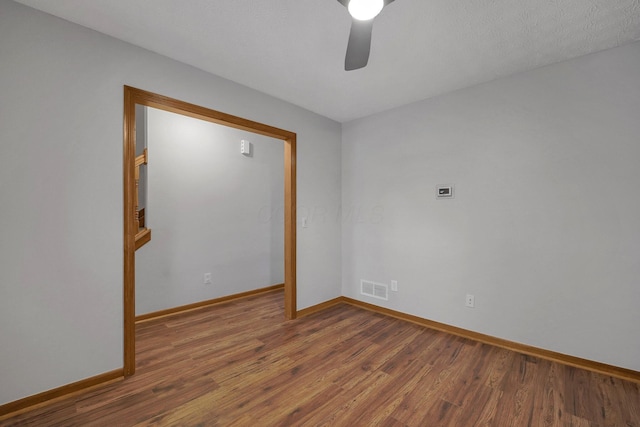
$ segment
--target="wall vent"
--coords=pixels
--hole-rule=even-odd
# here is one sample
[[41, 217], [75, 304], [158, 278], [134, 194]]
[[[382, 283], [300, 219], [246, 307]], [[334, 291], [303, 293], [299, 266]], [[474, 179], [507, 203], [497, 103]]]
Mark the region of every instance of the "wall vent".
[[385, 284], [378, 283], [366, 280], [361, 280], [361, 294], [375, 298], [384, 300], [388, 300], [388, 286]]

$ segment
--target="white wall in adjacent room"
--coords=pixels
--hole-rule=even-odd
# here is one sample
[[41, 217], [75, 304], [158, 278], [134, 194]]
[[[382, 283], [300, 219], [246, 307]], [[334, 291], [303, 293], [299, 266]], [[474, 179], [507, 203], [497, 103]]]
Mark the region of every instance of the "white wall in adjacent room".
[[[347, 296], [481, 333], [640, 371], [640, 311], [636, 308], [640, 297], [640, 190], [640, 42], [524, 73], [407, 106], [343, 125], [343, 206], [354, 213], [343, 222], [343, 293]], [[397, 279], [400, 291], [391, 293], [387, 302], [360, 295], [359, 286], [361, 278], [386, 283]], [[436, 201], [435, 190], [438, 184], [454, 184], [456, 198]], [[464, 308], [465, 294], [475, 295], [475, 309]]]
[[[340, 209], [341, 129], [338, 123], [272, 97], [85, 28], [7, 0], [0, 0], [0, 325], [0, 404], [19, 399], [123, 367], [123, 85], [128, 85], [297, 133], [297, 199], [299, 207], [321, 206], [328, 210]], [[326, 220], [297, 231], [297, 299], [299, 310], [339, 296], [341, 267], [340, 222]]]
[[[283, 226], [284, 186], [284, 141], [152, 108], [147, 108], [147, 146], [149, 155], [148, 174], [147, 226], [152, 229], [152, 240], [136, 252], [136, 311], [138, 315], [265, 287], [284, 282], [284, 230]], [[240, 153], [241, 140], [250, 141], [252, 148], [250, 156]], [[204, 284], [204, 273], [212, 273], [212, 284]]]

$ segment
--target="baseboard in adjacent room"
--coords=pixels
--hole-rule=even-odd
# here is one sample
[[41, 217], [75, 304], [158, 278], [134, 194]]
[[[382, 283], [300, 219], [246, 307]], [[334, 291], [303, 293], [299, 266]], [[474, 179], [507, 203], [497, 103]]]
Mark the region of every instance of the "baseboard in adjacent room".
[[344, 303], [344, 297], [338, 297], [333, 299], [301, 310], [297, 312], [297, 318], [302, 317], [310, 315], [317, 312], [322, 311], [332, 306], [339, 304]]
[[185, 312], [195, 310], [228, 301], [268, 292], [279, 290], [284, 288], [284, 283], [279, 284], [235, 294], [181, 306], [162, 310], [141, 315], [135, 317], [136, 323], [146, 321], [152, 320]]

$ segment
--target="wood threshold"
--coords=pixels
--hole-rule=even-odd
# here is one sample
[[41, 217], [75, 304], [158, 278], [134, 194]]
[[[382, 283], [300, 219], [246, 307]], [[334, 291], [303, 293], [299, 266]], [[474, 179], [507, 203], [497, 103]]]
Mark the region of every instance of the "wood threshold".
[[284, 283], [274, 285], [258, 289], [230, 295], [208, 300], [153, 312], [137, 316], [135, 318], [136, 323], [138, 323], [153, 320], [204, 308], [220, 303], [243, 298], [264, 293], [280, 290], [284, 288]]
[[348, 297], [342, 296], [297, 312], [300, 317], [320, 311], [337, 304], [343, 303], [416, 324], [432, 329], [513, 351], [570, 366], [634, 382], [640, 383], [640, 371], [633, 370], [603, 363], [544, 349], [499, 338], [446, 324], [427, 319], [368, 303]]
[[59, 399], [71, 397], [73, 395], [90, 390], [90, 389], [104, 386], [124, 378], [124, 374], [123, 369], [118, 369], [56, 388], [1, 405], [0, 406], [0, 420], [31, 410], [44, 405], [50, 404]]

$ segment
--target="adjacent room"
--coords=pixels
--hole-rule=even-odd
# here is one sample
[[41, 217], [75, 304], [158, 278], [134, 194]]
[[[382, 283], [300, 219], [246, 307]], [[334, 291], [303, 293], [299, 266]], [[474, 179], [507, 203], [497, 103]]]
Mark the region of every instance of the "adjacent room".
[[[152, 242], [136, 252], [136, 317], [222, 296], [241, 293], [284, 283], [284, 196], [282, 189], [284, 184], [283, 141], [148, 107], [142, 107], [143, 126], [149, 160], [147, 183], [138, 187], [146, 188], [145, 219], [152, 231]], [[248, 148], [242, 153], [243, 143]], [[196, 271], [203, 273], [194, 277]]]
[[[0, 0], [0, 421], [0, 425], [149, 425], [640, 426], [640, 8], [639, 0], [483, 0], [468, 2], [437, 0], [189, 1]], [[147, 100], [136, 105], [130, 92]]]

